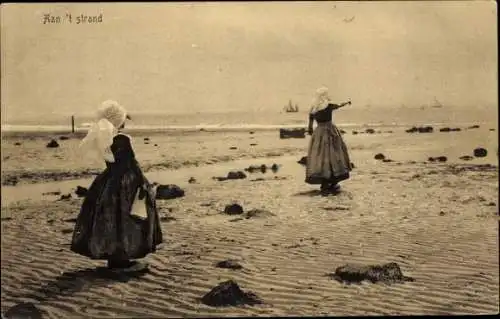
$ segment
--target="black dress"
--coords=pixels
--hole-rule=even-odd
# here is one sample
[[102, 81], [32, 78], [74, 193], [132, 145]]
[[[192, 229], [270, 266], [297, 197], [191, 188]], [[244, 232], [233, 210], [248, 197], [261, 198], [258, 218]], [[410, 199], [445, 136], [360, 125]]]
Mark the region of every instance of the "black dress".
[[350, 159], [346, 145], [339, 130], [332, 121], [332, 112], [340, 106], [334, 104], [330, 104], [323, 109], [310, 114], [309, 122], [317, 121], [317, 126], [313, 133], [309, 144], [306, 168], [306, 183], [311, 184], [332, 184], [334, 185], [349, 178], [352, 169]]
[[[87, 193], [76, 221], [71, 246], [72, 251], [92, 259], [121, 260], [135, 259], [144, 257], [148, 254], [156, 251], [156, 246], [162, 243], [162, 234], [155, 202], [155, 195], [150, 184], [147, 180], [136, 161], [129, 137], [123, 134], [119, 134], [114, 137], [111, 149], [115, 159], [114, 163], [106, 163], [107, 168], [94, 180]], [[147, 218], [143, 220], [131, 215], [131, 209], [139, 187], [144, 187], [146, 200]]]

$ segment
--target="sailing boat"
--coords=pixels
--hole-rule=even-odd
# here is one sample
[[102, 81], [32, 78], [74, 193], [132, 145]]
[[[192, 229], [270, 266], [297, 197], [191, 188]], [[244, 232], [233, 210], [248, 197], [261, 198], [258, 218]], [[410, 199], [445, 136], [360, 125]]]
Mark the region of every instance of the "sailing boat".
[[440, 108], [444, 106], [438, 101], [436, 97], [434, 97], [434, 104], [431, 106], [434, 108]]

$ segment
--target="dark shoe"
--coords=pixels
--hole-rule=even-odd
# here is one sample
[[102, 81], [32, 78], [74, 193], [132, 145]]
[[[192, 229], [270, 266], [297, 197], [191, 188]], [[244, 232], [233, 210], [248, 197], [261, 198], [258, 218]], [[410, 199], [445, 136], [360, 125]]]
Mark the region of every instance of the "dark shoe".
[[330, 191], [335, 193], [340, 191], [340, 185], [338, 184], [331, 184], [329, 190], [330, 188]]

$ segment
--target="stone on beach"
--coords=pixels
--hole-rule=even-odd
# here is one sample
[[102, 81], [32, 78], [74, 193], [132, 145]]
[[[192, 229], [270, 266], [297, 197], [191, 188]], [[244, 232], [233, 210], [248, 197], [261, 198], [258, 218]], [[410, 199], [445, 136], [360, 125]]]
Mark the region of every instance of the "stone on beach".
[[305, 138], [306, 129], [305, 128], [301, 128], [287, 129], [281, 128], [280, 131], [280, 139], [293, 138]]
[[59, 200], [61, 201], [66, 200], [68, 200], [72, 198], [72, 195], [70, 194], [64, 194], [62, 195], [61, 195]]
[[378, 265], [373, 265], [347, 264], [337, 268], [333, 274], [329, 274], [330, 277], [340, 282], [355, 283], [359, 283], [365, 280], [367, 280], [373, 283], [379, 282], [390, 283], [401, 283], [407, 281], [414, 281], [414, 279], [410, 277], [404, 276], [398, 264], [393, 262], [388, 264]]
[[226, 260], [220, 261], [215, 264], [216, 267], [221, 268], [237, 270], [243, 268], [241, 264], [238, 263], [238, 261], [232, 259], [228, 259]]
[[55, 140], [53, 139], [45, 146], [48, 148], [55, 148], [59, 147], [59, 143]]
[[75, 189], [75, 194], [79, 197], [84, 197], [86, 194], [88, 190], [87, 188], [81, 186], [77, 186], [76, 191]]
[[273, 163], [272, 167], [271, 165], [271, 170], [275, 173], [279, 170], [279, 166], [275, 163]]
[[384, 154], [380, 153], [379, 153], [375, 155], [374, 158], [376, 160], [384, 160], [386, 158]]
[[487, 155], [487, 150], [483, 148], [479, 147], [475, 149], [474, 150], [473, 152], [475, 157], [486, 157]]
[[445, 156], [439, 156], [437, 157], [429, 157], [428, 160], [430, 162], [434, 162], [436, 161], [441, 162], [445, 162], [447, 161], [447, 157]]
[[236, 215], [243, 214], [244, 211], [242, 206], [236, 203], [228, 205], [226, 205], [224, 211], [225, 214], [230, 215]]
[[302, 165], [307, 165], [307, 156], [303, 156], [297, 163], [301, 164]]
[[166, 184], [168, 185], [159, 185], [156, 190], [156, 199], [166, 200], [171, 199], [182, 197], [185, 195], [185, 191], [178, 186], [176, 185], [170, 184]]
[[231, 180], [240, 179], [245, 179], [247, 177], [245, 173], [242, 171], [230, 171], [227, 175], [227, 179]]
[[473, 157], [469, 155], [465, 155], [458, 158], [465, 161], [469, 161], [473, 159]]
[[248, 305], [252, 305], [264, 303], [252, 292], [246, 292], [242, 291], [236, 282], [232, 280], [228, 280], [220, 283], [210, 291], [201, 298], [202, 302], [207, 305], [216, 307], [227, 306], [235, 306], [247, 304]]
[[433, 127], [431, 126], [427, 126], [415, 127], [415, 126], [411, 128], [406, 130], [407, 133], [417, 133], [415, 132], [422, 133], [432, 133], [433, 131]]

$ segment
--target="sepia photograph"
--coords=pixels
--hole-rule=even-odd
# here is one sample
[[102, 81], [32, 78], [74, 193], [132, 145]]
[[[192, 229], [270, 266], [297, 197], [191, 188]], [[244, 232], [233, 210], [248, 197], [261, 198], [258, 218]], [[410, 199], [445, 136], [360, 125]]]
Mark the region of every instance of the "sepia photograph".
[[1, 48], [1, 318], [130, 318], [473, 315], [499, 314], [499, 279], [498, 25], [496, 1], [202, 1], [186, 2], [2, 3], [0, 7]]

